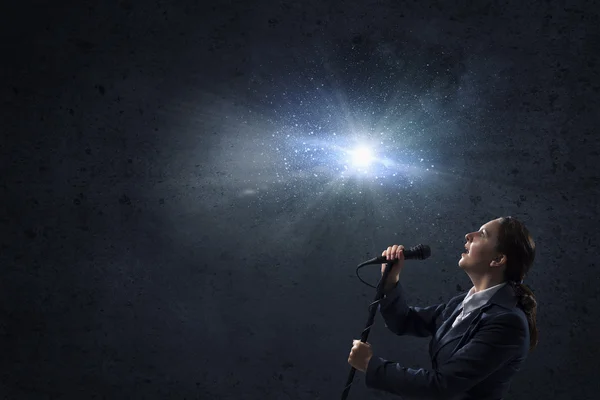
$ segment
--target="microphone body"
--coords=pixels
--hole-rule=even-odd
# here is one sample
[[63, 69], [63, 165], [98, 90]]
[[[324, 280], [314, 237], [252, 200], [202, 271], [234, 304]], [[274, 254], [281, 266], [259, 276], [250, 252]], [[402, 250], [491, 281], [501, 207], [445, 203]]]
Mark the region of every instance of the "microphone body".
[[[431, 256], [431, 248], [427, 245], [420, 244], [411, 248], [403, 250], [405, 260], [414, 259], [419, 260], [423, 260]], [[364, 262], [360, 265], [377, 264], [391, 262], [388, 260], [386, 260], [385, 256], [379, 256]]]

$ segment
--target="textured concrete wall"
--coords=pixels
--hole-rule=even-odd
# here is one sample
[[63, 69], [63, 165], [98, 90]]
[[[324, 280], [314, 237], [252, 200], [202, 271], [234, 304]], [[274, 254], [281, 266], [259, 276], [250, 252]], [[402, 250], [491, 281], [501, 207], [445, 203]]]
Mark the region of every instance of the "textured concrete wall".
[[[526, 222], [537, 244], [536, 264], [526, 281], [538, 296], [540, 343], [513, 382], [510, 399], [593, 399], [600, 386], [592, 371], [597, 371], [599, 322], [598, 228], [598, 71], [599, 17], [593, 2], [415, 2], [217, 2], [213, 3], [122, 1], [118, 2], [19, 2], [3, 12], [2, 36], [0, 258], [0, 389], [11, 399], [71, 398], [330, 399], [340, 395], [349, 369], [347, 358], [353, 338], [359, 338], [374, 291], [355, 278], [355, 266], [393, 244], [430, 243], [433, 255], [427, 261], [409, 263], [402, 277], [411, 304], [432, 305], [471, 288], [469, 279], [457, 266], [466, 233], [500, 215], [513, 215]], [[426, 339], [400, 338], [386, 331], [379, 315], [369, 338], [377, 354], [411, 367], [429, 367]], [[392, 176], [381, 173], [340, 177], [342, 148], [352, 146], [353, 136], [372, 144], [377, 159], [391, 163]], [[349, 398], [394, 398], [365, 388], [363, 374], [358, 372]], [[378, 266], [360, 270], [364, 280], [376, 284]]]

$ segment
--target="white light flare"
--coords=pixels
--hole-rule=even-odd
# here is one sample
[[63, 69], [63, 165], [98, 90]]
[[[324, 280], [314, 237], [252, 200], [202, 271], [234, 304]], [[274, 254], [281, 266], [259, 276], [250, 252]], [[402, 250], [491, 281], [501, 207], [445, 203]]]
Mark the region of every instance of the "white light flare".
[[352, 157], [352, 164], [357, 167], [361, 167], [365, 168], [369, 166], [374, 160], [373, 154], [370, 148], [364, 146], [360, 146], [349, 152]]

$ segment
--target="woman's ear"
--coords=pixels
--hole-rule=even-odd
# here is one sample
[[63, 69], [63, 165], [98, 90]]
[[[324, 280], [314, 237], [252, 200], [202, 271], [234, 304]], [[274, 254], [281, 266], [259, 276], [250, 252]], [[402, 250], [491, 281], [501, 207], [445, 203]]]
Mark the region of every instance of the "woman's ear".
[[506, 264], [506, 256], [503, 254], [501, 254], [497, 256], [492, 260], [491, 265], [496, 267], [499, 266]]

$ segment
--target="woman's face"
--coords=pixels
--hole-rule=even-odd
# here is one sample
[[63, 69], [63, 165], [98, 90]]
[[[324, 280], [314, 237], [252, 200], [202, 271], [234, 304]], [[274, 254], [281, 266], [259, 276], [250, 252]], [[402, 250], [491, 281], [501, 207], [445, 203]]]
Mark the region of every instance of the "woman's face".
[[465, 246], [466, 252], [462, 254], [461, 258], [458, 263], [460, 267], [466, 270], [485, 272], [491, 266], [491, 262], [499, 255], [495, 251], [501, 218], [487, 222], [481, 227], [479, 231], [469, 233], [465, 235], [466, 242]]

